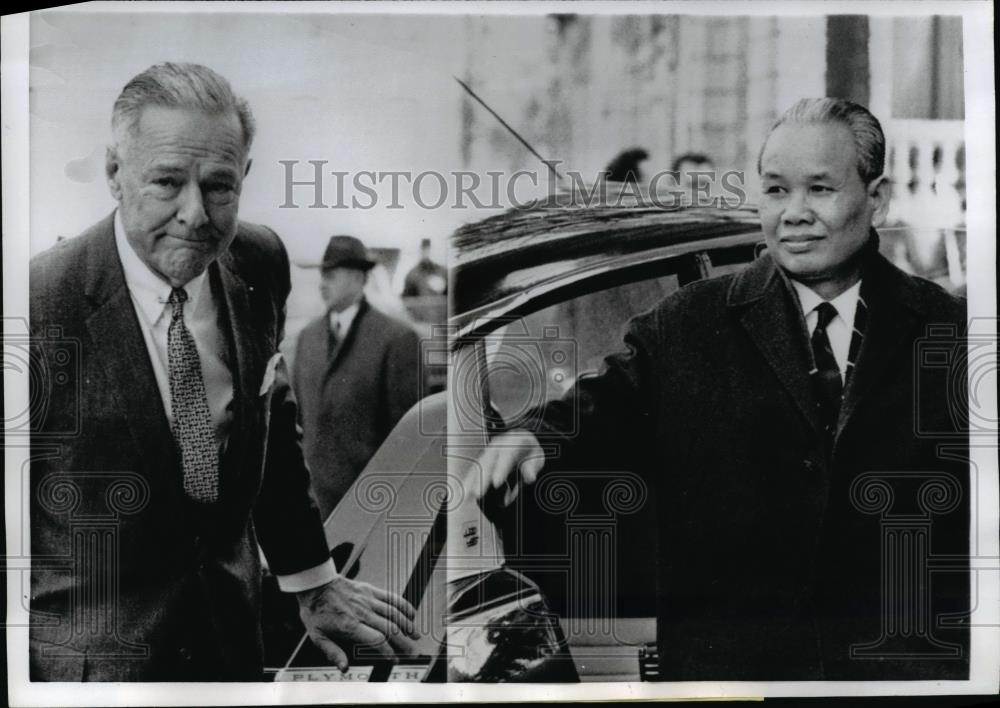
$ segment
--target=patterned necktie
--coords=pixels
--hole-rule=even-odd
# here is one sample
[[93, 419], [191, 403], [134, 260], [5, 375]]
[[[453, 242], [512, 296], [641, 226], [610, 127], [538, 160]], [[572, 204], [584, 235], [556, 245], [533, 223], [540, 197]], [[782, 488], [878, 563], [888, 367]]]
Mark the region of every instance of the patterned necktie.
[[172, 317], [168, 332], [168, 362], [171, 403], [174, 419], [173, 431], [181, 453], [184, 492], [193, 500], [204, 503], [217, 502], [219, 490], [219, 464], [218, 449], [199, 358], [194, 340], [183, 319], [183, 308], [188, 296], [184, 289], [173, 288], [167, 301], [172, 305]]
[[823, 302], [815, 308], [818, 314], [818, 321], [811, 338], [811, 344], [814, 362], [814, 367], [810, 374], [813, 380], [822, 419], [827, 433], [832, 436], [835, 431], [840, 409], [843, 390], [841, 375], [827, 333], [828, 325], [838, 313], [835, 307], [828, 302]]

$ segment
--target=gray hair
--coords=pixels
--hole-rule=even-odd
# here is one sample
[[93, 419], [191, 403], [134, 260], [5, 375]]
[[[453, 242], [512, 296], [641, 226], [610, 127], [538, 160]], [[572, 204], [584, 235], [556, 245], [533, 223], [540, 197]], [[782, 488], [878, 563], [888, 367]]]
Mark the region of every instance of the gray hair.
[[236, 113], [242, 128], [244, 149], [249, 150], [255, 133], [255, 123], [247, 101], [234, 94], [228, 81], [210, 68], [192, 63], [167, 63], [154, 65], [132, 78], [124, 87], [115, 102], [112, 113], [112, 130], [116, 140], [120, 140], [124, 132], [135, 132], [143, 108], [150, 105], [196, 109], [215, 114]]
[[858, 172], [863, 182], [867, 185], [882, 175], [885, 167], [885, 137], [878, 119], [863, 106], [844, 99], [832, 98], [805, 98], [799, 100], [784, 113], [771, 127], [762, 145], [757, 162], [758, 175], [761, 171], [761, 159], [768, 140], [773, 132], [781, 125], [787, 123], [839, 123], [848, 128], [853, 136], [858, 162]]

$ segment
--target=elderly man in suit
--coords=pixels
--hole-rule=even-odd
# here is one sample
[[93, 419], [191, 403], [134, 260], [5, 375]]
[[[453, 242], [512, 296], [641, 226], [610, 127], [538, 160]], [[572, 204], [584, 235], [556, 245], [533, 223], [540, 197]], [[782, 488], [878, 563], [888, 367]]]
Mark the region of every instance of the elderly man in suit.
[[[886, 214], [890, 190], [884, 170], [885, 142], [879, 122], [864, 108], [841, 99], [804, 99], [789, 109], [768, 134], [760, 154], [760, 218], [768, 252], [741, 273], [693, 283], [630, 322], [623, 352], [608, 357], [599, 376], [581, 378], [563, 399], [547, 404], [537, 433], [514, 429], [495, 438], [481, 456], [482, 476], [470, 479], [475, 491], [510, 503], [520, 486], [551, 467], [570, 470], [638, 468], [646, 474], [658, 503], [657, 624], [660, 675], [663, 680], [959, 679], [968, 677], [968, 559], [969, 482], [967, 421], [962, 417], [966, 303], [927, 281], [904, 274], [879, 255], [875, 230]], [[953, 366], [921, 367], [924, 338], [940, 341]], [[952, 571], [931, 569], [930, 559], [948, 559]]]
[[375, 265], [359, 238], [339, 234], [330, 239], [322, 260], [321, 294], [327, 313], [308, 324], [299, 335], [291, 378], [300, 407], [304, 451], [321, 512], [325, 518], [335, 507], [397, 422], [418, 399], [419, 341], [413, 328], [373, 308], [363, 296], [368, 271]]
[[346, 649], [361, 645], [376, 647], [387, 659], [406, 647], [414, 609], [396, 595], [338, 576], [331, 562], [300, 448], [295, 405], [279, 350], [290, 283], [286, 249], [272, 230], [238, 221], [237, 212], [255, 126], [249, 108], [217, 73], [201, 65], [168, 63], [150, 67], [127, 83], [113, 107], [113, 144], [107, 151], [106, 178], [118, 209], [96, 225], [35, 258], [30, 265], [30, 312], [36, 367], [58, 366], [63, 378], [56, 387], [46, 378], [32, 378], [34, 408], [30, 515], [32, 562], [30, 658], [31, 680], [166, 681], [262, 679], [259, 544], [284, 591], [297, 593], [302, 618], [314, 642], [343, 670], [348, 666]]

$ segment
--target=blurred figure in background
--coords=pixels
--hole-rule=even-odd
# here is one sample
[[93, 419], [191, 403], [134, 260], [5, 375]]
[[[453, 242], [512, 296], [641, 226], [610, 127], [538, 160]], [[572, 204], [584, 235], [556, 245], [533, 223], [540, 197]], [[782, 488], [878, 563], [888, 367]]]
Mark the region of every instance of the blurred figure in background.
[[[448, 273], [446, 268], [431, 258], [431, 240], [424, 237], [421, 241], [420, 261], [406, 273], [402, 295], [402, 302], [407, 314], [424, 338], [435, 338], [437, 329], [447, 321], [447, 299]], [[423, 393], [427, 395], [443, 390], [447, 377], [447, 366], [423, 360], [421, 374], [423, 378]]]
[[408, 325], [372, 307], [363, 294], [369, 271], [376, 265], [360, 240], [352, 236], [340, 235], [331, 237], [321, 264], [322, 276], [320, 290], [328, 312], [305, 326], [299, 337], [293, 368], [293, 385], [300, 407], [305, 457], [312, 474], [313, 486], [323, 519], [327, 518], [397, 422], [418, 398], [418, 369], [419, 343], [417, 335]]
[[644, 148], [634, 147], [621, 152], [605, 167], [607, 181], [630, 183], [643, 183], [643, 173], [639, 164], [650, 157]]
[[676, 174], [677, 183], [685, 201], [697, 203], [711, 198], [712, 187], [717, 181], [714, 171], [715, 167], [711, 158], [702, 153], [688, 152], [676, 157], [671, 166], [671, 171]]
[[433, 261], [430, 254], [431, 250], [431, 241], [427, 238], [421, 239], [420, 261], [406, 274], [402, 297], [412, 297], [445, 295], [447, 291], [447, 271], [445, 267]]

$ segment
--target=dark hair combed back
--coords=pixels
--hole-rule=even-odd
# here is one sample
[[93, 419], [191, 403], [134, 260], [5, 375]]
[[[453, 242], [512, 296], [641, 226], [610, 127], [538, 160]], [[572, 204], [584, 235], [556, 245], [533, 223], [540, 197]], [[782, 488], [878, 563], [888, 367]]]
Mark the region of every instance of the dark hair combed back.
[[831, 98], [805, 98], [799, 100], [784, 113], [771, 127], [762, 145], [758, 158], [758, 174], [761, 169], [761, 159], [768, 140], [773, 132], [781, 125], [787, 123], [839, 123], [848, 128], [852, 134], [858, 158], [858, 171], [864, 183], [868, 184], [882, 175], [885, 168], [885, 137], [878, 119], [863, 106], [843, 99]]
[[198, 64], [169, 62], [152, 66], [134, 77], [126, 84], [115, 102], [112, 114], [112, 129], [116, 136], [120, 136], [122, 130], [133, 131], [143, 108], [149, 105], [196, 109], [211, 113], [236, 113], [242, 127], [244, 148], [249, 149], [255, 133], [255, 123], [247, 102], [234, 94], [227, 80], [213, 70]]

